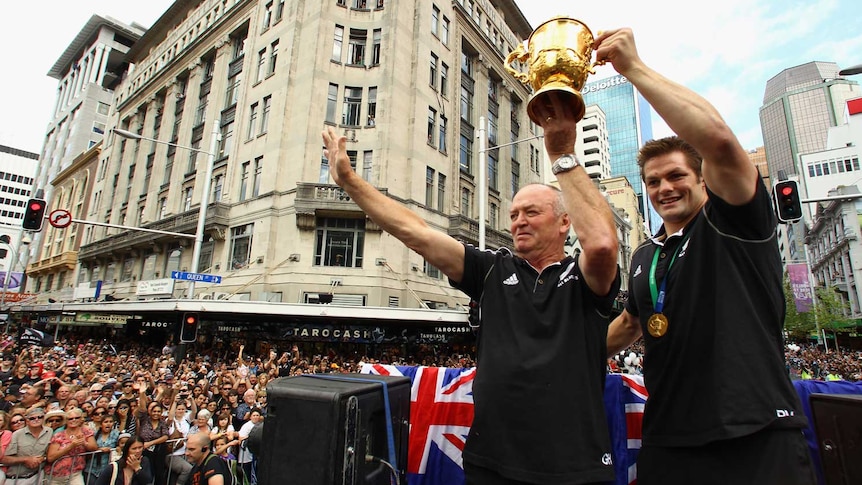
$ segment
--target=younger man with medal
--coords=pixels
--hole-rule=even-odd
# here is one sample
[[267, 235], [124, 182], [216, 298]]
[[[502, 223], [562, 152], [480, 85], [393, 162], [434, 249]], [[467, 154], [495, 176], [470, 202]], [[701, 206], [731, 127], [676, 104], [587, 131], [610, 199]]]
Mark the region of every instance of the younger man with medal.
[[636, 250], [632, 258], [628, 301], [622, 314], [612, 322], [608, 334], [608, 353], [612, 356], [643, 335], [645, 343], [644, 378], [649, 396], [644, 412], [643, 439], [637, 467], [639, 485], [708, 484], [758, 484], [807, 485], [816, 483], [802, 430], [807, 424], [797, 395], [785, 371], [782, 334], [784, 320], [783, 269], [776, 239], [776, 222], [770, 195], [748, 155], [714, 107], [699, 95], [652, 70], [639, 58], [630, 29], [619, 29], [600, 34], [595, 43], [597, 59], [609, 62], [632, 83], [678, 136], [648, 142], [639, 150], [638, 161], [650, 200], [665, 223], [655, 236]]

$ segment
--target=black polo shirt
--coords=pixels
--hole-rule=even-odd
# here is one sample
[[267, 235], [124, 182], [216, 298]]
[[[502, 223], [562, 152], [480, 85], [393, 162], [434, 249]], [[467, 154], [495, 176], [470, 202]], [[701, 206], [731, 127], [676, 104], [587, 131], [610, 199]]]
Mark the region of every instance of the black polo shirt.
[[[629, 313], [639, 318], [645, 339], [644, 377], [649, 396], [645, 409], [643, 428], [644, 444], [659, 446], [698, 446], [712, 441], [748, 435], [766, 427], [803, 427], [807, 425], [798, 397], [786, 373], [783, 346], [785, 303], [783, 292], [783, 269], [776, 239], [776, 221], [768, 191], [760, 181], [754, 200], [744, 206], [732, 206], [710, 192], [704, 209], [679, 233], [668, 235], [661, 229], [658, 236], [637, 249], [632, 258], [629, 297], [626, 308]], [[649, 285], [650, 268], [656, 251], [661, 251], [656, 272], [657, 286], [668, 277], [664, 311], [669, 323], [666, 335], [658, 337], [651, 336], [645, 323], [654, 312]], [[668, 265], [678, 248], [678, 255], [668, 271]]]
[[463, 455], [466, 462], [494, 470], [508, 478], [527, 482], [569, 484], [610, 480], [614, 477], [608, 428], [602, 400], [606, 368], [606, 340], [611, 306], [619, 288], [619, 275], [606, 296], [594, 295], [585, 283], [575, 259], [568, 257], [540, 272], [505, 249], [496, 252], [480, 251], [468, 246], [466, 250], [463, 281], [455, 285], [480, 303], [481, 322], [478, 357], [479, 364], [474, 383], [475, 415]]

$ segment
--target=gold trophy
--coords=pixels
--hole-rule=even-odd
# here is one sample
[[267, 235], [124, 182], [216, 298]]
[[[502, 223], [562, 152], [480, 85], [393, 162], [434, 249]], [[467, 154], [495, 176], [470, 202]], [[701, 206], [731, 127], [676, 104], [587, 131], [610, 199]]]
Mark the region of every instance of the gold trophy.
[[[571, 105], [577, 120], [582, 119], [585, 113], [585, 105], [580, 92], [586, 82], [587, 74], [595, 74], [591, 60], [594, 37], [589, 28], [579, 20], [563, 16], [559, 16], [547, 21], [534, 30], [526, 42], [521, 44], [507, 56], [505, 63], [506, 70], [520, 81], [531, 86], [534, 93], [527, 106], [527, 112], [532, 121], [538, 124], [545, 121], [536, 115], [536, 107], [542, 105], [550, 106], [550, 100], [545, 99], [552, 91], [564, 97]], [[514, 60], [521, 62], [527, 61], [528, 73], [522, 73], [510, 66]]]

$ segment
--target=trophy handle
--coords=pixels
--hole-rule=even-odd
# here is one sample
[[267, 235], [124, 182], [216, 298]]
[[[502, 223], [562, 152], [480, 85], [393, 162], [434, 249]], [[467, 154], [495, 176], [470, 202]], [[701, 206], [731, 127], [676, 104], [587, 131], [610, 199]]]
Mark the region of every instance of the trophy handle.
[[518, 71], [511, 67], [511, 63], [516, 60], [522, 62], [526, 59], [528, 54], [524, 49], [523, 43], [518, 44], [517, 48], [507, 56], [504, 66], [507, 72], [526, 85], [529, 81], [529, 78], [527, 74]]

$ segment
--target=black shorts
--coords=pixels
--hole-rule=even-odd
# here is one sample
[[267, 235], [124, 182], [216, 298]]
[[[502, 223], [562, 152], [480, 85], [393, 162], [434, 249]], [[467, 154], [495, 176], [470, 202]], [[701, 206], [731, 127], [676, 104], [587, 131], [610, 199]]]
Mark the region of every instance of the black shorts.
[[637, 463], [637, 485], [668, 485], [697, 483], [701, 485], [753, 484], [762, 485], [817, 485], [807, 444], [800, 429], [788, 429], [765, 429], [754, 434], [738, 438], [718, 441], [698, 447], [671, 447], [643, 446], [639, 453]]

